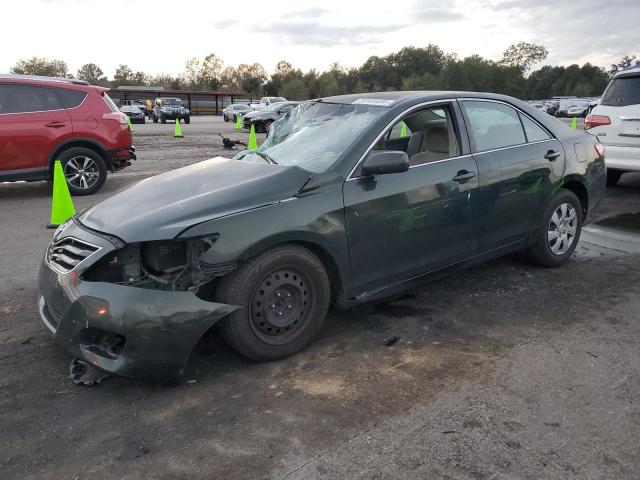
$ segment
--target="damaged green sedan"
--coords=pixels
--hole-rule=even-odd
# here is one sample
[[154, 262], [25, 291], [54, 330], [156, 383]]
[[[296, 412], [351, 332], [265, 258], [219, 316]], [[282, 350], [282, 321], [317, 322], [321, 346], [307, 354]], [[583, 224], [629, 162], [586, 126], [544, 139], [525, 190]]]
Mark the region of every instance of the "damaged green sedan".
[[318, 336], [331, 302], [341, 308], [393, 295], [437, 275], [526, 248], [537, 263], [554, 268], [567, 261], [577, 245], [583, 220], [603, 196], [605, 183], [604, 152], [596, 137], [571, 129], [525, 103], [507, 96], [461, 92], [389, 92], [340, 96], [305, 102], [274, 124], [266, 141], [256, 152], [243, 151], [233, 159], [216, 158], [149, 178], [72, 218], [55, 232], [40, 270], [39, 314], [60, 345], [77, 357], [105, 371], [124, 376], [179, 377], [199, 339], [215, 325], [232, 348], [252, 359], [265, 362], [295, 354]]

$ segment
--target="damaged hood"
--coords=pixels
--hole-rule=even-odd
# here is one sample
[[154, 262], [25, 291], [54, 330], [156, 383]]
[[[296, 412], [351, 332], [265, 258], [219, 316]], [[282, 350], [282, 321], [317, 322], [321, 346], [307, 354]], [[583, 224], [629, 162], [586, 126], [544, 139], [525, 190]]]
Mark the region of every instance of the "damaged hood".
[[134, 242], [174, 238], [185, 229], [201, 222], [274, 203], [295, 195], [312, 174], [296, 166], [287, 166], [253, 163], [218, 157], [145, 179], [84, 212], [78, 217], [82, 224], [98, 231], [114, 235], [127, 242]]

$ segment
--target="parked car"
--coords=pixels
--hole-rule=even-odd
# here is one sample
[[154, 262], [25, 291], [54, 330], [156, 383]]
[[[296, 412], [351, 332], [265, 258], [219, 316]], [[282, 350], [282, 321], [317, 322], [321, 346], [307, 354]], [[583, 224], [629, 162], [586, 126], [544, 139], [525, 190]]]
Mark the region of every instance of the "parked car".
[[243, 117], [243, 128], [250, 129], [252, 124], [257, 132], [268, 132], [271, 126], [271, 124], [282, 117], [298, 105], [301, 102], [280, 102], [272, 104], [268, 107], [260, 111], [255, 112], [250, 115]]
[[572, 105], [567, 108], [566, 115], [568, 118], [579, 117], [583, 118], [586, 117], [590, 104], [587, 102], [583, 103], [580, 103]]
[[607, 184], [611, 186], [616, 185], [625, 172], [640, 171], [640, 66], [618, 72], [611, 80], [604, 93], [600, 102], [585, 119], [585, 129], [599, 138], [605, 146], [607, 153]]
[[238, 115], [242, 116], [254, 110], [247, 104], [231, 104], [223, 109], [223, 118], [226, 123], [230, 121], [235, 122]]
[[130, 105], [128, 106], [124, 106], [119, 110], [129, 117], [132, 123], [140, 123], [145, 124], [145, 114], [138, 106]]
[[190, 124], [190, 111], [184, 107], [181, 99], [172, 97], [162, 97], [155, 100], [152, 115], [153, 122], [157, 123], [159, 119], [161, 123], [166, 123], [167, 120], [174, 120], [178, 122], [183, 119], [185, 124]]
[[252, 110], [260, 110], [264, 109], [268, 107], [274, 103], [283, 102], [287, 101], [287, 99], [283, 97], [262, 97], [259, 103], [250, 103], [249, 106]]
[[521, 101], [507, 96], [464, 92], [406, 92], [400, 91], [327, 97], [301, 104], [299, 112], [274, 123], [269, 136], [257, 151], [241, 151], [235, 159], [215, 158], [144, 180], [77, 215], [56, 230], [39, 272], [39, 315], [61, 345], [72, 354], [106, 371], [127, 376], [179, 376], [199, 338], [216, 324], [228, 344], [248, 358], [265, 362], [297, 353], [319, 335], [331, 301], [340, 309], [392, 296], [425, 280], [519, 250], [528, 250], [534, 262], [550, 268], [567, 263], [578, 242], [583, 221], [605, 194], [605, 168], [602, 148], [595, 136], [568, 127]]
[[92, 194], [99, 190], [105, 182], [108, 170], [113, 173], [130, 165], [130, 161], [136, 158], [126, 115], [121, 113], [107, 94], [108, 89], [90, 85], [85, 81], [56, 78], [14, 75], [0, 75], [0, 182], [52, 180], [54, 160], [60, 160], [71, 193], [75, 195]]

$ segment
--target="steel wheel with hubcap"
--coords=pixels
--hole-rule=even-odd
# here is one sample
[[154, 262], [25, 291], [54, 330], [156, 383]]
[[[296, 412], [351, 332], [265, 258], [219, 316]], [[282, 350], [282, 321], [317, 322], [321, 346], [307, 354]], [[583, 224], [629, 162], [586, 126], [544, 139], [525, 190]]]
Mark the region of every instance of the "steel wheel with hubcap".
[[217, 288], [214, 301], [242, 307], [219, 323], [219, 327], [223, 337], [232, 348], [249, 358], [261, 361], [275, 360], [294, 354], [303, 348], [317, 336], [325, 319], [330, 299], [330, 286], [328, 276], [322, 263], [314, 253], [299, 245], [285, 244], [266, 251], [244, 262], [238, 269], [222, 278]]
[[549, 267], [556, 267], [565, 263], [576, 248], [581, 232], [583, 208], [577, 196], [571, 191], [567, 189], [560, 189], [548, 203], [532, 238], [529, 252], [533, 260], [538, 264]]
[[572, 205], [567, 203], [562, 203], [555, 211], [550, 220], [548, 230], [548, 241], [550, 250], [556, 255], [563, 255], [574, 244], [577, 227], [577, 215], [576, 211]]

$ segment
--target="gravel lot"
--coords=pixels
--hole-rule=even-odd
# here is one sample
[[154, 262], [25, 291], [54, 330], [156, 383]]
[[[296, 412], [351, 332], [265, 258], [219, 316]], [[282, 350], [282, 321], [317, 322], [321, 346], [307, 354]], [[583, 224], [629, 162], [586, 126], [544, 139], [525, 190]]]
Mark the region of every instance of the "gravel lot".
[[[259, 364], [247, 361], [226, 347], [214, 334], [205, 337], [194, 354], [184, 384], [171, 388], [113, 377], [97, 388], [76, 387], [67, 377], [69, 359], [52, 341], [35, 310], [37, 266], [52, 233], [45, 227], [50, 209], [50, 184], [33, 184], [0, 184], [1, 259], [0, 292], [0, 477], [8, 479], [308, 479], [318, 478], [559, 479], [633, 479], [640, 470], [640, 321], [640, 256], [582, 243], [568, 266], [550, 271], [530, 265], [522, 255], [513, 255], [424, 286], [395, 301], [344, 312], [331, 312], [320, 340], [299, 355], [278, 362]], [[173, 124], [134, 125], [139, 160], [130, 168], [111, 176], [99, 195], [76, 199], [76, 208], [84, 208], [145, 177], [224, 153], [217, 131], [247, 139], [217, 118], [197, 117], [183, 127], [184, 139], [173, 139]], [[594, 218], [599, 219], [640, 211], [640, 175], [628, 175], [618, 187], [610, 189]], [[392, 347], [384, 346], [385, 338], [400, 337]]]

